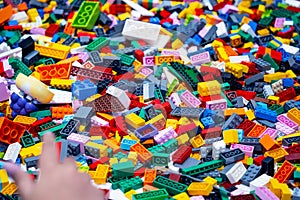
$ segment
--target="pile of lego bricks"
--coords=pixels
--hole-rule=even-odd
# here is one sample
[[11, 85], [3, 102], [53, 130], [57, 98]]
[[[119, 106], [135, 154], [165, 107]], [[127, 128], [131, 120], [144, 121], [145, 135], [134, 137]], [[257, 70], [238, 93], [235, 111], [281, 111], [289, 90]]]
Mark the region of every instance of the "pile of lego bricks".
[[[6, 161], [16, 163], [34, 177], [38, 177], [38, 162], [42, 145], [41, 138], [47, 131], [55, 134], [61, 163], [67, 157], [73, 157], [76, 161], [80, 172], [89, 174], [95, 187], [106, 190], [108, 199], [159, 200], [175, 199], [182, 200], [225, 199], [240, 200], [264, 199], [300, 200], [300, 194], [300, 83], [300, 2], [295, 0], [236, 0], [205, 0], [201, 2], [192, 0], [161, 1], [155, 0], [101, 0], [97, 1], [71, 0], [50, 1], [46, 0], [0, 0], [0, 158]], [[4, 169], [0, 169], [1, 199], [18, 199], [17, 188]]]

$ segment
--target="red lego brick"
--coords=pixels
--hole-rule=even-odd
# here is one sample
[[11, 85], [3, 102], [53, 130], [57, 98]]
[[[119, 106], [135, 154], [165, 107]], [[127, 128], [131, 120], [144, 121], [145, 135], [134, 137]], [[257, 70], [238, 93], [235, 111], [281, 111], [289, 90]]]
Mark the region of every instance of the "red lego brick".
[[9, 144], [11, 144], [16, 142], [20, 142], [20, 138], [23, 136], [24, 132], [26, 129], [26, 127], [12, 121], [4, 117], [1, 117], [0, 120], [0, 141]]
[[176, 130], [177, 134], [180, 135], [187, 132], [192, 130], [196, 128], [197, 127], [195, 123], [189, 123], [191, 124], [183, 125], [179, 126]]
[[140, 168], [134, 172], [134, 177], [137, 176], [141, 177], [141, 179], [144, 175], [145, 171], [146, 168], [144, 167], [142, 167]]
[[275, 96], [278, 96], [280, 99], [279, 98], [280, 102], [281, 102], [292, 99], [296, 97], [296, 92], [294, 88], [292, 87], [289, 88], [283, 91], [276, 94]]
[[40, 132], [41, 131], [40, 126], [47, 123], [52, 121], [52, 118], [50, 117], [46, 117], [42, 119], [36, 121], [32, 124], [31, 125], [28, 130], [33, 136], [33, 137], [37, 137], [38, 132]]
[[97, 166], [99, 165], [97, 164], [104, 164], [109, 162], [110, 158], [106, 156], [104, 157], [103, 157], [95, 162], [89, 165], [91, 171], [92, 170], [96, 170]]
[[222, 128], [220, 127], [214, 127], [212, 128], [204, 129], [201, 133], [201, 134], [205, 139], [209, 139], [213, 138], [220, 137], [222, 133]]
[[236, 127], [236, 129], [242, 129], [244, 130], [244, 134], [247, 135], [256, 124], [256, 123], [251, 121], [247, 119], [245, 119], [241, 124]]
[[165, 10], [163, 10], [158, 14], [163, 18], [168, 18], [171, 14], [171, 13]]
[[181, 145], [177, 150], [172, 156], [172, 161], [175, 163], [177, 163], [181, 164], [189, 157], [192, 152], [192, 147], [185, 145]]
[[252, 195], [254, 194], [241, 194], [243, 195], [231, 196], [230, 199], [233, 200], [247, 200], [245, 199], [250, 200], [256, 200], [256, 198]]
[[118, 132], [120, 135], [121, 136], [129, 135], [128, 134], [128, 133], [124, 117], [122, 116], [118, 116], [116, 117], [115, 118], [115, 122]]
[[283, 33], [283, 31], [279, 31], [277, 34], [277, 36], [284, 38], [292, 38], [293, 36], [294, 28], [292, 25], [288, 31], [284, 31]]
[[293, 145], [285, 149], [287, 152], [287, 153], [292, 154], [296, 153], [300, 153], [300, 144], [296, 144], [294, 145]]
[[237, 92], [237, 96], [242, 96], [247, 100], [249, 101], [250, 100], [255, 98], [256, 94], [256, 92], [248, 91], [240, 90], [235, 91]]
[[296, 168], [295, 166], [288, 161], [284, 161], [284, 163], [282, 165], [279, 169], [274, 176], [274, 178], [278, 180], [281, 183], [283, 183], [289, 179], [293, 173]]
[[138, 61], [143, 62], [144, 52], [141, 50], [139, 49], [134, 51], [134, 56]]
[[56, 24], [52, 24], [54, 23], [50, 24], [50, 25], [46, 30], [45, 35], [49, 37], [53, 37], [55, 33], [56, 34], [59, 30], [60, 26]]
[[24, 30], [22, 29], [24, 28], [20, 25], [17, 25], [13, 26], [4, 26], [4, 30], [15, 31], [19, 30], [20, 31]]
[[257, 165], [261, 166], [262, 165], [262, 161], [267, 157], [261, 156], [257, 156], [259, 157], [255, 157], [253, 160], [253, 162], [256, 166]]
[[174, 181], [179, 182], [181, 176], [179, 175], [181, 174], [174, 173], [170, 173], [169, 178], [169, 179]]

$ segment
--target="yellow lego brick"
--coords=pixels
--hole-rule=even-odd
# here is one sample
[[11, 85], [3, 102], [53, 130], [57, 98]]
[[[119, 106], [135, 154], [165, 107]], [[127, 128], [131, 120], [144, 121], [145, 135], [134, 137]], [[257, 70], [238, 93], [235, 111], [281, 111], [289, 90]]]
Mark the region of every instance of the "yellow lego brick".
[[80, 125], [78, 131], [80, 132], [84, 132], [86, 127], [84, 125]]
[[166, 128], [171, 127], [169, 126], [173, 127], [174, 130], [177, 128], [178, 120], [174, 119], [167, 119], [166, 122]]
[[245, 42], [242, 48], [247, 49], [252, 49], [254, 46], [253, 42], [247, 42], [246, 44]]
[[272, 81], [279, 80], [283, 78], [286, 78], [286, 74], [283, 72], [277, 72], [273, 74], [265, 74], [264, 77], [264, 81], [270, 83]]
[[118, 150], [119, 149], [120, 149], [119, 145], [117, 144], [116, 143], [116, 142], [111, 139], [108, 139], [104, 140], [104, 145], [105, 145], [113, 149], [114, 152]]
[[36, 121], [37, 121], [37, 118], [25, 116], [19, 115], [17, 115], [13, 121], [14, 122], [19, 123], [25, 125], [30, 125]]
[[191, 153], [190, 157], [195, 159], [200, 160], [201, 159], [201, 155], [198, 153]]
[[300, 136], [300, 132], [296, 132], [298, 133], [295, 133], [283, 136], [277, 138], [276, 141], [280, 144], [281, 144], [283, 139], [286, 138]]
[[234, 129], [230, 129], [228, 130], [224, 130], [223, 133], [223, 139], [224, 141], [227, 145], [237, 143], [239, 142], [238, 137], [238, 130]]
[[9, 101], [3, 101], [5, 102], [0, 102], [0, 111], [2, 111], [2, 112], [6, 110], [6, 109], [9, 105]]
[[128, 13], [121, 13], [123, 14], [119, 14], [118, 17], [120, 20], [124, 21], [126, 19], [131, 17], [132, 16]]
[[187, 190], [190, 196], [191, 195], [202, 195], [207, 196], [211, 193], [213, 189], [213, 185], [209, 183], [203, 182], [192, 182], [189, 186]]
[[101, 94], [96, 94], [94, 95], [93, 95], [89, 97], [85, 100], [84, 99], [84, 103], [88, 103], [93, 101], [98, 98], [101, 97]]
[[219, 59], [220, 60], [226, 62], [230, 61], [229, 60], [229, 58], [224, 48], [222, 47], [220, 47], [216, 49], [216, 53]]
[[205, 182], [213, 185], [217, 185], [217, 180], [209, 176], [208, 176], [202, 180]]
[[91, 136], [90, 139], [91, 141], [96, 140], [102, 140], [104, 138], [101, 136]]
[[17, 190], [17, 185], [15, 183], [11, 183], [9, 184], [5, 187], [2, 189], [1, 193], [5, 195], [10, 195], [14, 194]]
[[100, 150], [100, 154], [99, 156], [101, 157], [108, 156], [108, 152], [107, 151], [108, 147], [104, 145], [100, 144], [90, 141], [86, 143], [85, 146], [88, 147], [95, 148]]
[[202, 96], [207, 96], [220, 94], [221, 92], [221, 86], [219, 82], [215, 80], [211, 81], [203, 82], [200, 82], [198, 83], [197, 88], [198, 93]]
[[118, 163], [118, 159], [114, 157], [112, 158], [110, 158], [109, 163], [111, 167], [112, 165]]
[[120, 163], [126, 162], [129, 161], [127, 158], [121, 158], [119, 162]]
[[83, 173], [88, 173], [89, 169], [89, 166], [79, 166], [78, 168], [78, 172]]
[[261, 36], [265, 36], [270, 34], [269, 30], [267, 29], [260, 29], [262, 30], [258, 30], [257, 33]]
[[135, 72], [139, 72], [143, 67], [142, 63], [139, 61], [135, 59], [133, 63], [134, 69]]
[[144, 124], [151, 124], [155, 126], [158, 130], [160, 130], [164, 129], [166, 122], [166, 120], [163, 114], [162, 113], [149, 120]]
[[31, 22], [36, 22], [36, 17], [40, 16], [39, 15], [38, 12], [36, 8], [30, 8], [32, 9], [28, 9], [27, 13], [28, 17]]
[[297, 108], [293, 108], [289, 110], [287, 114], [287, 118], [288, 117], [299, 125], [300, 125], [300, 110], [297, 109]]
[[269, 183], [268, 184], [269, 189], [279, 198], [282, 200], [287, 200], [291, 199], [292, 195], [292, 194], [287, 184], [283, 183], [279, 183], [279, 181], [277, 179], [271, 178]]
[[102, 118], [108, 121], [114, 120], [114, 117], [111, 115], [104, 113], [96, 112], [98, 113], [96, 113], [98, 117]]
[[181, 117], [178, 122], [178, 125], [186, 125], [191, 123], [189, 119], [186, 117]]
[[279, 104], [280, 98], [279, 97], [270, 95], [270, 97], [269, 95], [267, 99], [269, 100], [270, 104]]
[[125, 116], [125, 122], [127, 123], [134, 128], [136, 128], [136, 129], [140, 127], [145, 125], [145, 120], [140, 117], [134, 113], [131, 113]]
[[126, 198], [129, 198], [127, 199], [132, 200], [132, 196], [133, 194], [137, 194], [137, 192], [136, 191], [132, 189], [132, 190], [129, 191], [125, 193]]
[[260, 16], [265, 13], [265, 6], [262, 4], [261, 3], [258, 7], [257, 14]]
[[79, 57], [77, 56], [76, 56], [63, 60], [60, 61], [56, 64], [62, 64], [71, 63], [79, 60]]
[[186, 133], [184, 134], [183, 134], [177, 137], [176, 140], [178, 141], [178, 145], [184, 144], [188, 142], [189, 141], [189, 137], [187, 133]]
[[132, 161], [134, 165], [136, 165], [138, 161], [138, 156], [137, 152], [129, 152], [128, 157], [127, 156], [128, 160], [131, 160]]
[[278, 148], [265, 152], [264, 156], [268, 157], [267, 156], [274, 158], [275, 161], [278, 162], [284, 159], [285, 156], [289, 154], [282, 148]]
[[205, 129], [202, 123], [197, 119], [194, 119], [193, 117], [192, 121], [197, 125], [195, 126], [200, 126], [200, 127], [202, 130]]
[[250, 15], [254, 13], [254, 11], [253, 10], [243, 6], [238, 5], [240, 6], [238, 6], [239, 12], [240, 13], [244, 14], [245, 13]]
[[194, 148], [198, 148], [205, 144], [205, 142], [200, 134], [190, 139], [190, 142]]
[[167, 35], [171, 37], [173, 36], [173, 34], [167, 30], [165, 28], [161, 27], [160, 32], [161, 33], [165, 35]]
[[296, 78], [297, 76], [292, 70], [288, 70], [284, 73], [286, 73], [286, 77], [289, 78]]
[[35, 156], [39, 156], [41, 154], [42, 148], [42, 143], [38, 143], [34, 145], [26, 148], [22, 148], [19, 155], [20, 155], [23, 165], [24, 163], [24, 159], [30, 157]]
[[174, 49], [178, 49], [182, 47], [183, 45], [182, 41], [181, 40], [177, 38], [176, 40], [172, 42], [172, 48]]
[[277, 179], [271, 178], [268, 184], [269, 189], [278, 197], [282, 196], [280, 195], [281, 191], [280, 192], [281, 188], [280, 190], [280, 184]]
[[231, 46], [236, 47], [240, 46], [242, 43], [242, 39], [240, 35], [233, 35], [235, 36], [231, 36], [230, 39]]
[[94, 175], [93, 178], [96, 184], [102, 184], [106, 183], [107, 176], [110, 168], [109, 165], [103, 164], [98, 164]]
[[9, 183], [8, 175], [5, 169], [0, 169], [0, 176], [1, 188], [5, 188]]
[[191, 198], [186, 194], [188, 193], [184, 192], [179, 194], [178, 194], [172, 197], [173, 199], [180, 200], [188, 200]]
[[51, 79], [50, 84], [53, 87], [58, 88], [56, 89], [70, 90], [71, 88], [72, 83], [76, 82], [74, 81], [76, 80], [66, 79]]
[[247, 118], [252, 121], [252, 119], [253, 121], [256, 117], [253, 110], [247, 110], [246, 113]]
[[37, 44], [35, 44], [35, 50], [39, 51], [42, 56], [50, 57], [58, 59], [66, 59], [70, 50], [70, 47], [67, 46], [54, 43], [50, 43], [49, 46], [44, 46]]
[[240, 78], [243, 76], [243, 72], [244, 70], [243, 65], [234, 63], [226, 63], [225, 68], [225, 72], [229, 72], [233, 74], [235, 77]]
[[281, 195], [280, 199], [283, 200], [288, 200], [292, 199], [292, 194], [287, 184], [283, 183], [280, 184], [281, 188], [280, 186], [281, 190]]

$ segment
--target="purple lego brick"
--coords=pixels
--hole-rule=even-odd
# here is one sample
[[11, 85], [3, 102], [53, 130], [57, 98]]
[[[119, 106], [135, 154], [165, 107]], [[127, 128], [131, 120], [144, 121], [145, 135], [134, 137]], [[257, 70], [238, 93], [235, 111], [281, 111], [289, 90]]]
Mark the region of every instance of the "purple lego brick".
[[6, 78], [0, 77], [0, 101], [5, 101], [9, 99], [10, 97], [10, 92], [8, 88], [8, 84], [6, 80], [4, 79]]
[[201, 105], [201, 101], [193, 95], [190, 91], [187, 90], [181, 94], [180, 97], [180, 98], [187, 106], [196, 108], [199, 107], [200, 103]]
[[155, 57], [153, 56], [144, 56], [143, 59], [143, 66], [154, 66], [155, 64]]
[[69, 141], [76, 142], [80, 144], [80, 147], [81, 153], [84, 153], [84, 146], [90, 139], [89, 137], [82, 135], [74, 133], [73, 133], [67, 137], [68, 142]]
[[276, 139], [276, 138], [278, 134], [278, 130], [274, 129], [268, 127], [260, 136], [261, 138], [265, 135], [268, 134], [271, 138]]
[[160, 131], [159, 132], [158, 134], [154, 136], [154, 140], [159, 144], [162, 144], [173, 138], [177, 137], [177, 134], [173, 128], [174, 127], [169, 127]]
[[227, 109], [227, 101], [224, 99], [218, 99], [220, 100], [207, 101], [206, 104], [206, 108], [212, 110], [223, 110]]
[[255, 189], [255, 194], [261, 199], [275, 200], [279, 200], [279, 198], [266, 187], [259, 187]]
[[238, 148], [242, 150], [245, 154], [246, 155], [250, 157], [254, 156], [253, 155], [254, 147], [249, 145], [237, 144], [232, 144], [230, 148], [230, 150], [236, 149]]
[[285, 124], [280, 122], [276, 122], [275, 125], [276, 125], [276, 129], [281, 132], [285, 135], [287, 135], [291, 134], [295, 132], [296, 131]]
[[147, 124], [147, 125], [141, 127], [134, 131], [134, 133], [139, 139], [144, 140], [154, 137], [158, 132], [157, 128], [151, 124]]

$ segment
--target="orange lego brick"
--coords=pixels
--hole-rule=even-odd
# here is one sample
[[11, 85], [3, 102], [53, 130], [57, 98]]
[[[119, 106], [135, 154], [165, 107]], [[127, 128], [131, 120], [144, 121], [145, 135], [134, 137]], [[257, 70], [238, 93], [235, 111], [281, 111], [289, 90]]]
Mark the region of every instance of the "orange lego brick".
[[160, 56], [155, 56], [155, 63], [156, 65], [160, 65], [165, 62], [166, 63], [168, 63], [174, 61], [175, 57], [174, 55], [162, 55]]
[[238, 56], [238, 53], [231, 48], [231, 46], [225, 46], [223, 47], [225, 51], [228, 56]]
[[227, 117], [231, 116], [234, 112], [235, 113], [240, 116], [245, 116], [246, 113], [244, 108], [236, 108], [232, 109], [228, 109], [224, 110], [224, 116]]
[[13, 12], [12, 5], [9, 5], [4, 8], [0, 10], [0, 16], [1, 16], [0, 20], [0, 24], [1, 24], [10, 19], [13, 14]]
[[156, 169], [147, 169], [145, 170], [144, 181], [144, 185], [152, 185], [153, 182], [156, 177]]
[[11, 183], [9, 184], [5, 187], [2, 189], [1, 193], [5, 195], [10, 195], [14, 194], [17, 190], [17, 185], [15, 183]]
[[296, 108], [293, 108], [289, 110], [287, 114], [287, 118], [288, 117], [299, 125], [300, 125], [300, 110]]
[[57, 119], [63, 119], [65, 115], [68, 115], [73, 114], [73, 108], [69, 106], [64, 106], [62, 107], [52, 107], [51, 110], [52, 118]]
[[138, 153], [138, 159], [143, 163], [145, 163], [151, 160], [152, 156], [152, 155], [142, 144], [138, 143], [134, 144], [136, 145], [131, 146], [130, 150]]
[[260, 140], [260, 142], [262, 145], [267, 151], [270, 150], [276, 146], [277, 146], [277, 144], [271, 136], [267, 134], [265, 134]]
[[151, 191], [156, 190], [157, 190], [159, 189], [155, 187], [150, 185], [144, 185], [143, 188], [143, 192]]
[[191, 139], [190, 142], [194, 148], [198, 148], [203, 145], [205, 144], [205, 142], [200, 134], [196, 136]]
[[26, 127], [12, 121], [6, 118], [2, 117], [0, 119], [0, 141], [6, 143], [10, 144], [16, 142], [20, 142], [20, 138], [21, 138], [23, 134], [26, 129]]
[[278, 180], [281, 183], [283, 183], [290, 178], [290, 177], [296, 168], [295, 166], [288, 161], [285, 160], [281, 167], [279, 169], [274, 176], [274, 178]]
[[18, 7], [18, 11], [27, 11], [28, 9], [27, 3], [25, 2], [20, 3], [22, 4], [18, 4], [17, 9]]
[[36, 71], [39, 73], [40, 73], [40, 80], [43, 81], [51, 81], [52, 78], [55, 78], [68, 79], [70, 75], [71, 67], [71, 63], [66, 63], [62, 64], [56, 64], [43, 66], [37, 67]]
[[104, 144], [109, 147], [112, 148], [113, 152], [114, 152], [120, 149], [120, 147], [117, 142], [112, 139], [106, 139], [105, 141], [104, 139]]
[[263, 132], [266, 128], [267, 127], [257, 124], [251, 129], [251, 130], [248, 134], [247, 136], [250, 137], [259, 137]]
[[268, 151], [264, 154], [265, 158], [267, 156], [274, 158], [275, 161], [278, 162], [284, 159], [285, 156], [289, 154], [282, 148], [276, 148], [276, 149]]

